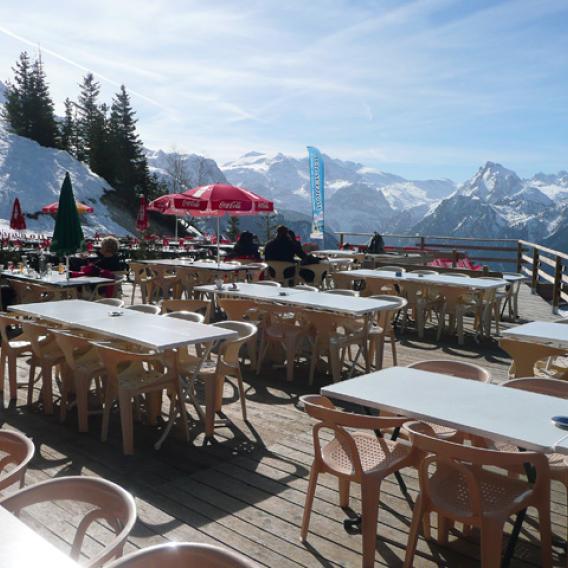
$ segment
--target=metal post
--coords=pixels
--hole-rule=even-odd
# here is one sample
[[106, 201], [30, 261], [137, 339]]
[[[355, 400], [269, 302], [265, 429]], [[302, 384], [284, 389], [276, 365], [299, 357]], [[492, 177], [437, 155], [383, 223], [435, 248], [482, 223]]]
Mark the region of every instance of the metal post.
[[533, 294], [536, 294], [538, 282], [539, 258], [539, 252], [537, 248], [533, 248], [533, 261], [532, 274], [531, 289]]
[[563, 270], [562, 259], [560, 256], [556, 256], [555, 274], [554, 278], [553, 293], [553, 298], [552, 302], [553, 306], [553, 313], [558, 313], [560, 303], [562, 286], [562, 278]]
[[516, 269], [517, 273], [521, 273], [522, 269], [523, 259], [522, 260], [523, 247], [520, 241], [517, 241], [516, 265]]

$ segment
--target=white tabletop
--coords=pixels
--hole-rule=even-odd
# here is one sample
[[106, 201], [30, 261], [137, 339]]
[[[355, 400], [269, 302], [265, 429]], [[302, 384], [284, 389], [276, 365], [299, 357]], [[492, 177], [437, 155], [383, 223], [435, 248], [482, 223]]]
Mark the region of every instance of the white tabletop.
[[560, 446], [568, 432], [553, 425], [550, 418], [557, 415], [568, 416], [568, 400], [500, 386], [402, 367], [393, 367], [324, 387], [320, 390], [323, 395], [368, 407], [386, 410], [412, 418], [428, 420], [473, 434], [510, 442], [530, 450], [549, 452], [557, 449], [568, 453], [568, 446]]
[[507, 282], [503, 279], [497, 278], [493, 279], [483, 279], [472, 277], [449, 276], [443, 273], [432, 275], [427, 275], [421, 276], [407, 272], [402, 272], [401, 276], [396, 276], [395, 272], [387, 271], [363, 269], [347, 271], [338, 273], [347, 275], [351, 277], [363, 279], [368, 278], [374, 278], [384, 280], [418, 282], [433, 285], [474, 289], [491, 289], [506, 286]]
[[230, 285], [225, 285], [221, 291], [213, 285], [197, 286], [196, 291], [239, 297], [245, 297], [258, 300], [285, 304], [293, 306], [300, 306], [310, 309], [338, 312], [356, 316], [360, 316], [392, 308], [392, 302], [379, 300], [319, 292], [306, 291], [293, 288], [276, 287], [242, 283], [237, 283], [238, 290], [234, 290]]
[[41, 277], [33, 277], [26, 274], [15, 271], [10, 271], [4, 270], [1, 274], [3, 278], [21, 280], [40, 285], [48, 285], [62, 287], [74, 287], [87, 285], [110, 284], [116, 283], [113, 279], [90, 276], [86, 276], [67, 279], [66, 275], [53, 272], [49, 275]]
[[351, 250], [344, 250], [339, 249], [335, 250], [318, 250], [313, 252], [313, 254], [318, 256], [333, 257], [346, 257], [351, 258], [359, 256], [363, 257], [366, 254], [359, 251]]
[[197, 261], [193, 262], [189, 260], [177, 259], [158, 259], [156, 260], [145, 260], [139, 262], [146, 264], [165, 265], [165, 266], [190, 268], [197, 270], [206, 270], [215, 271], [230, 272], [259, 269], [257, 267], [245, 264], [239, 265], [222, 262], [218, 263], [214, 262], [208, 263], [210, 262]]
[[[97, 333], [103, 336], [121, 339], [159, 351], [176, 348], [181, 346], [230, 338], [236, 336], [236, 332], [209, 325], [190, 322], [176, 318], [148, 314], [132, 310], [117, 310], [111, 306], [80, 300], [64, 300], [62, 301], [25, 304], [10, 306], [9, 310], [17, 313], [47, 320]], [[122, 312], [121, 316], [110, 316], [113, 311]]]
[[502, 335], [509, 339], [516, 339], [520, 341], [531, 342], [536, 342], [542, 345], [563, 349], [568, 349], [568, 324], [549, 322], [535, 321], [512, 328], [513, 329], [502, 330]]
[[0, 567], [5, 568], [24, 568], [40, 566], [44, 568], [78, 568], [79, 565], [72, 560], [48, 541], [29, 527], [8, 511], [0, 506]]

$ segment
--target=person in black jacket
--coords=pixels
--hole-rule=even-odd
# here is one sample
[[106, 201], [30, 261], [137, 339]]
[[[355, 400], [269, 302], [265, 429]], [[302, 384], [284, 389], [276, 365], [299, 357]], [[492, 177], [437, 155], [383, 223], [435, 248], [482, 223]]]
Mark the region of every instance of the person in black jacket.
[[295, 260], [295, 256], [297, 253], [297, 246], [295, 241], [290, 238], [288, 227], [281, 225], [277, 228], [276, 237], [266, 244], [264, 253], [266, 261], [280, 261], [293, 263]]
[[227, 259], [243, 259], [260, 260], [260, 256], [258, 244], [255, 241], [255, 236], [250, 231], [243, 231], [240, 235], [232, 250], [226, 256]]
[[124, 270], [124, 266], [118, 254], [119, 252], [119, 243], [117, 239], [113, 237], [107, 237], [102, 240], [98, 259], [92, 264], [100, 270], [105, 270], [113, 272], [116, 272]]

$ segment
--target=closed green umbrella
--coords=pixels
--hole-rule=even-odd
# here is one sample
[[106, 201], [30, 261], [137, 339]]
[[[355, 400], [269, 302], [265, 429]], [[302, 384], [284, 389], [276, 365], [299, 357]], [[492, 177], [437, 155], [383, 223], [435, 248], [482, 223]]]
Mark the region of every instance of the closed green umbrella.
[[[61, 189], [58, 208], [50, 250], [61, 256], [66, 255], [68, 264], [68, 255], [72, 254], [85, 249], [85, 241], [74, 196], [70, 177], [68, 172], [67, 172]], [[69, 278], [69, 271], [67, 265], [67, 275]]]

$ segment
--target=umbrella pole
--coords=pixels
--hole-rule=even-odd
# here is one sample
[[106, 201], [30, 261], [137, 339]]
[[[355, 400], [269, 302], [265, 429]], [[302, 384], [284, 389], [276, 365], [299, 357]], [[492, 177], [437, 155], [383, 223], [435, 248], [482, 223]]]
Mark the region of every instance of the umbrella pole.
[[176, 214], [175, 219], [175, 239], [177, 242], [178, 238], [178, 218]]
[[220, 218], [221, 217], [217, 216], [217, 260], [218, 266], [220, 263]]
[[68, 280], [70, 279], [69, 262], [69, 255], [66, 255], [66, 279]]

